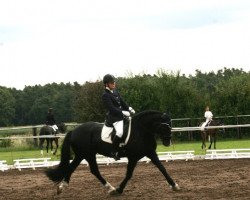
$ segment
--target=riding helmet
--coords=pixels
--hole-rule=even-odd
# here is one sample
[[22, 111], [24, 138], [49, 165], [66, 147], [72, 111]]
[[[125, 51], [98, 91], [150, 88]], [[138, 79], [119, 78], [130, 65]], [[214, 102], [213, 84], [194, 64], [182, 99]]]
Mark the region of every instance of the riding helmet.
[[114, 83], [115, 81], [115, 77], [114, 76], [110, 74], [106, 74], [103, 78], [103, 81], [104, 85], [110, 83]]

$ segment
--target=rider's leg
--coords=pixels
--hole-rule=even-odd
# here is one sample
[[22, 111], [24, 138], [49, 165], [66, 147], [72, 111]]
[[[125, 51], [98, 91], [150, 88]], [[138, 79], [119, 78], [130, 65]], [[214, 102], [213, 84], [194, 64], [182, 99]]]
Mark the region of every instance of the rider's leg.
[[206, 127], [207, 122], [203, 122], [205, 123], [202, 123], [201, 127], [201, 131], [204, 131], [205, 129], [205, 125]]
[[56, 131], [57, 133], [58, 128], [57, 125], [53, 125], [51, 126], [55, 133]]
[[123, 125], [123, 120], [113, 123], [113, 125], [116, 131], [116, 134], [113, 140], [113, 145], [112, 143], [113, 151], [112, 150], [111, 155], [115, 160], [119, 160], [120, 158], [118, 154], [120, 141], [121, 141], [121, 138], [123, 134], [123, 129], [124, 123]]

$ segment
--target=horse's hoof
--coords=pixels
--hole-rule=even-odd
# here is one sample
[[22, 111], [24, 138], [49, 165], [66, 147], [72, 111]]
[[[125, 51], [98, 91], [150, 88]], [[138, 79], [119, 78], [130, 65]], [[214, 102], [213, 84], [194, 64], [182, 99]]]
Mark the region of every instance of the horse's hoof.
[[61, 194], [63, 189], [59, 186], [57, 188], [57, 195]]
[[116, 196], [121, 194], [120, 191], [119, 193], [117, 189], [113, 190], [110, 190], [109, 193], [111, 196]]
[[64, 189], [68, 186], [68, 185], [69, 184], [64, 181], [62, 181], [57, 187], [57, 195], [61, 194]]
[[116, 190], [108, 181], [105, 185], [105, 187], [109, 188], [108, 189], [108, 193], [110, 193], [115, 190]]
[[179, 185], [177, 183], [173, 186], [170, 186], [170, 188], [174, 191], [179, 191], [180, 189]]

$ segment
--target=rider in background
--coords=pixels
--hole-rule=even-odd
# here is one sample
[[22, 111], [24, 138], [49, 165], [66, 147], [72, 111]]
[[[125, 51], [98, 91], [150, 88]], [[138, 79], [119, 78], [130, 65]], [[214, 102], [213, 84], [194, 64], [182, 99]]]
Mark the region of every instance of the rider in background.
[[113, 151], [112, 150], [111, 155], [115, 160], [119, 160], [120, 158], [118, 155], [118, 151], [120, 142], [123, 135], [123, 133], [124, 121], [123, 123], [124, 116], [129, 117], [131, 112], [133, 115], [135, 112], [133, 108], [129, 107], [121, 97], [117, 90], [116, 89], [115, 77], [114, 76], [110, 74], [106, 74], [103, 78], [103, 82], [105, 89], [103, 94], [102, 97], [103, 104], [107, 111], [106, 115], [106, 119], [105, 123], [109, 125], [111, 125], [115, 128], [116, 134], [113, 140], [113, 145], [112, 143]]
[[202, 130], [204, 130], [207, 125], [208, 127], [209, 122], [212, 121], [213, 114], [212, 113], [209, 109], [209, 106], [206, 106], [204, 116], [206, 119], [205, 123], [202, 124]]
[[53, 112], [53, 108], [49, 108], [48, 111], [46, 118], [46, 124], [45, 122], [46, 125], [51, 126], [55, 133], [58, 129], [58, 127], [57, 127]]

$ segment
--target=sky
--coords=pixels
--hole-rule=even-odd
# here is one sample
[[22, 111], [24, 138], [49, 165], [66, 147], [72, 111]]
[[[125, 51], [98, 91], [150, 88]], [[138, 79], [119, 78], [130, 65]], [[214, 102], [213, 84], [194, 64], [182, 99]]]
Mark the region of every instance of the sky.
[[153, 74], [161, 69], [172, 74], [180, 71], [181, 74], [194, 75], [196, 69], [205, 72], [216, 71], [225, 68], [241, 68], [245, 71], [250, 72], [250, 0], [244, 0], [122, 0], [6, 0], [0, 0], [0, 86], [11, 87], [22, 89], [26, 86], [42, 85], [55, 82], [71, 83], [76, 82], [82, 84], [88, 81], [101, 80], [104, 75], [108, 73], [122, 77], [146, 73]]

